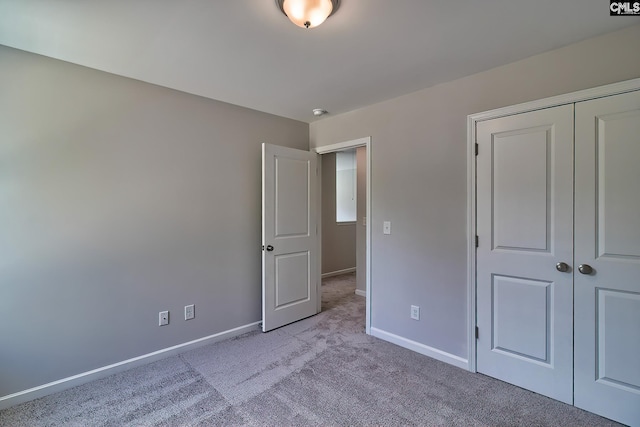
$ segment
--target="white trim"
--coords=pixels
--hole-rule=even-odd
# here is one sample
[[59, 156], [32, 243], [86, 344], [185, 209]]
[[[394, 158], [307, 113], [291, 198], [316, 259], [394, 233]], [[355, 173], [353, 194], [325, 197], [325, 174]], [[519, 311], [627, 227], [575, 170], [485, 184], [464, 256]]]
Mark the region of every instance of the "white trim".
[[371, 137], [368, 137], [366, 144], [366, 160], [367, 164], [366, 179], [366, 215], [367, 219], [366, 224], [366, 288], [366, 328], [365, 330], [367, 334], [371, 334], [372, 312], [372, 225], [373, 221], [372, 210], [372, 148]]
[[334, 271], [332, 272], [322, 273], [321, 277], [324, 279], [325, 278], [336, 276], [344, 274], [351, 273], [356, 271], [356, 267], [352, 267], [352, 268], [343, 269]]
[[467, 248], [467, 284], [468, 306], [468, 350], [469, 370], [473, 372], [477, 371], [475, 330], [476, 322], [475, 249], [476, 221], [476, 196], [475, 192], [476, 184], [476, 167], [475, 156], [476, 126], [477, 122], [547, 108], [590, 100], [618, 94], [640, 90], [640, 78], [630, 80], [566, 94], [492, 110], [475, 114], [469, 115], [467, 119]]
[[579, 91], [542, 99], [505, 107], [474, 114], [467, 116], [475, 122], [481, 121], [547, 108], [599, 98], [633, 91], [640, 89], [640, 78]]
[[[372, 241], [371, 237], [372, 229], [372, 199], [371, 195], [372, 191], [371, 181], [372, 173], [372, 151], [371, 136], [362, 138], [314, 148], [314, 151], [319, 154], [324, 154], [362, 146], [366, 147], [366, 162], [367, 166], [366, 175], [366, 218], [367, 216], [366, 230], [366, 301], [365, 305], [366, 309], [366, 323], [365, 330], [367, 334], [371, 334], [371, 319], [372, 315], [371, 311], [371, 272], [372, 268], [371, 255], [371, 249]], [[319, 228], [321, 231], [321, 203], [319, 203]], [[321, 266], [321, 247], [318, 253], [318, 261]], [[318, 198], [322, 192], [320, 190]], [[321, 180], [321, 174], [319, 179]]]
[[400, 336], [375, 328], [371, 328], [371, 335], [373, 336], [400, 346], [411, 350], [432, 358], [455, 366], [463, 369], [468, 370], [468, 360], [432, 347], [427, 346], [418, 342], [410, 340]]
[[356, 289], [355, 292], [355, 294], [359, 296], [367, 298], [366, 297], [366, 291], [360, 290], [361, 289]]
[[476, 130], [476, 122], [469, 116], [467, 122], [468, 148], [467, 146], [467, 239], [467, 297], [468, 329], [467, 333], [468, 351], [468, 367], [471, 372], [477, 372], [476, 357], [476, 341], [475, 337], [476, 317], [476, 296], [475, 275], [476, 271], [475, 242], [475, 237], [477, 233], [476, 226], [475, 210], [476, 202], [476, 171], [475, 152]]
[[190, 350], [250, 332], [258, 329], [260, 322], [256, 322], [208, 336], [129, 359], [45, 384], [8, 395], [0, 397], [0, 410], [25, 402], [73, 387], [139, 366]]
[[371, 136], [358, 139], [343, 142], [314, 148], [314, 151], [319, 154], [324, 154], [346, 150], [357, 147], [361, 146], [365, 146], [369, 144], [371, 140]]
[[317, 214], [316, 215], [316, 222], [317, 226], [316, 231], [316, 242], [317, 264], [317, 281], [316, 292], [317, 296], [316, 315], [322, 311], [322, 246], [322, 183], [323, 179], [322, 170], [322, 156], [317, 154], [316, 153], [317, 161], [316, 203]]

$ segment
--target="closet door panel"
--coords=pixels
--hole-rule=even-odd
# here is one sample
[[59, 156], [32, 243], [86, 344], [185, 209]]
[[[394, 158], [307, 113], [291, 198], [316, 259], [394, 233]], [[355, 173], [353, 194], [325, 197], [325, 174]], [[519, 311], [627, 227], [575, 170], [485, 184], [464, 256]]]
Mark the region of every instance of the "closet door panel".
[[575, 205], [575, 405], [582, 408], [630, 425], [640, 425], [640, 92], [633, 92], [576, 104]]
[[480, 244], [477, 250], [477, 322], [479, 329], [477, 352], [477, 370], [483, 373], [571, 404], [573, 395], [572, 372], [572, 275], [570, 270], [563, 272], [556, 270], [556, 263], [563, 262], [571, 266], [573, 254], [573, 104], [478, 123], [477, 132], [479, 151], [477, 158], [477, 228]]

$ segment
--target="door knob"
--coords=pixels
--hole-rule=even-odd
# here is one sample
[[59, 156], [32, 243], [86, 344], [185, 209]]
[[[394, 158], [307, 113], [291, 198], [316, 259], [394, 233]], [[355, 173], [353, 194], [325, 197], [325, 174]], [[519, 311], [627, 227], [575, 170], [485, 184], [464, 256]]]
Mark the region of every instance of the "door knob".
[[585, 275], [589, 275], [593, 273], [593, 269], [590, 265], [586, 264], [580, 264], [578, 268], [579, 272]]
[[267, 245], [266, 250], [269, 251], [273, 251], [274, 249], [275, 248], [271, 245]]
[[556, 269], [560, 272], [568, 272], [569, 270], [569, 266], [567, 263], [563, 262], [560, 262], [556, 264]]

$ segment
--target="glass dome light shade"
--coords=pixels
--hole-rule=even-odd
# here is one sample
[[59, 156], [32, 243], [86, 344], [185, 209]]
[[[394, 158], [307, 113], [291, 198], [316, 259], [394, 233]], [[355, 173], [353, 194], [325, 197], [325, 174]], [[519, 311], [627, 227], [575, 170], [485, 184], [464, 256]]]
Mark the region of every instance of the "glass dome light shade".
[[331, 0], [284, 0], [283, 5], [282, 4], [284, 12], [293, 23], [300, 27], [313, 28], [323, 23], [331, 13], [333, 9], [333, 5]]

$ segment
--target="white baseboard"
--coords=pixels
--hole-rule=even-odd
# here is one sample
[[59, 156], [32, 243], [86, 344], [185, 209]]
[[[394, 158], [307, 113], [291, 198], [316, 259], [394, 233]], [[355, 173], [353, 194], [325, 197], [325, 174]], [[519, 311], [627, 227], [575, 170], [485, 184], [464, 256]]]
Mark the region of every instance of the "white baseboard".
[[463, 369], [468, 370], [468, 360], [443, 351], [425, 345], [408, 339], [373, 327], [371, 327], [371, 335], [373, 336], [400, 346], [414, 351], [424, 355], [455, 366]]
[[356, 289], [355, 292], [355, 294], [363, 297], [366, 297], [366, 291], [358, 289]]
[[0, 410], [28, 401], [76, 386], [120, 372], [190, 350], [240, 335], [258, 329], [259, 321], [198, 339], [153, 352], [79, 374], [8, 395], [0, 397]]
[[354, 268], [349, 268], [335, 271], [326, 273], [324, 273], [320, 276], [323, 278], [326, 278], [340, 275], [354, 272], [356, 271], [356, 267], [352, 267]]

